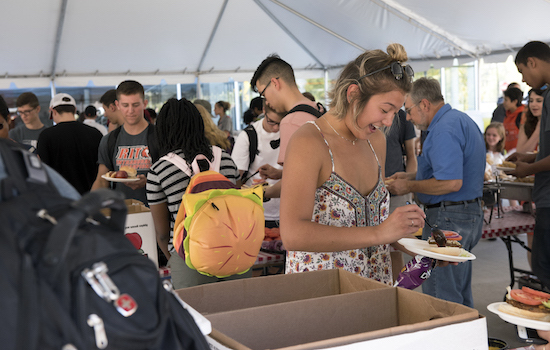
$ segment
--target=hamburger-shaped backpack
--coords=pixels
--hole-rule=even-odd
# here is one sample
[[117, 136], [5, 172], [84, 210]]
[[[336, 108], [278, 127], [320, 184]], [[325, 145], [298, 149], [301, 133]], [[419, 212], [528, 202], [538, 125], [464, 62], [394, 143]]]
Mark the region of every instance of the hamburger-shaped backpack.
[[[220, 147], [213, 146], [214, 161], [210, 162], [203, 154], [199, 155], [192, 161], [191, 170], [185, 160], [173, 153], [167, 155], [161, 158], [174, 164], [192, 178], [182, 199], [175, 223], [173, 237], [173, 244], [177, 252], [186, 262], [189, 267], [205, 275], [221, 278], [247, 272], [255, 262], [265, 234], [264, 230], [265, 222], [263, 206], [263, 190], [261, 185], [245, 189], [236, 189], [234, 184], [219, 172], [222, 151]], [[201, 172], [197, 160], [206, 160], [209, 165], [209, 170]]]

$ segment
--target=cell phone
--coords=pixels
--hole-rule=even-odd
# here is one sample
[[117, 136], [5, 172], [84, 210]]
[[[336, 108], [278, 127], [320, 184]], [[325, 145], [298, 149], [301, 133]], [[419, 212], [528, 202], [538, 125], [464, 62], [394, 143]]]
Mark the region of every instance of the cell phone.
[[539, 337], [536, 330], [531, 328], [527, 328], [522, 326], [516, 326], [517, 330], [517, 333], [520, 340], [526, 343], [533, 344], [541, 345], [547, 343], [547, 341]]

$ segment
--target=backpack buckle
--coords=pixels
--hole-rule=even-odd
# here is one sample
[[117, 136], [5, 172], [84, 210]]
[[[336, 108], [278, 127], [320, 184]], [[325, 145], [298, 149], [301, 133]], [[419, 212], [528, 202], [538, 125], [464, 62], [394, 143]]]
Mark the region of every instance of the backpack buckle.
[[108, 269], [107, 265], [103, 262], [99, 262], [94, 264], [93, 264], [91, 269], [85, 268], [81, 274], [96, 293], [99, 296], [109, 303], [112, 302], [118, 312], [125, 317], [129, 317], [136, 312], [138, 306], [136, 301], [129, 295], [125, 293], [121, 295], [120, 291], [116, 285], [112, 280], [107, 273]]

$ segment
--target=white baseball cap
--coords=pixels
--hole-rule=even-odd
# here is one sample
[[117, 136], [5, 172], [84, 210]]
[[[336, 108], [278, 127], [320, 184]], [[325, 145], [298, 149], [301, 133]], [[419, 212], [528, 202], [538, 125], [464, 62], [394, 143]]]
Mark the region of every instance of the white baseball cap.
[[58, 106], [64, 105], [73, 106], [76, 108], [76, 102], [74, 98], [68, 94], [64, 93], [59, 93], [54, 96], [50, 102], [50, 108], [54, 108]]

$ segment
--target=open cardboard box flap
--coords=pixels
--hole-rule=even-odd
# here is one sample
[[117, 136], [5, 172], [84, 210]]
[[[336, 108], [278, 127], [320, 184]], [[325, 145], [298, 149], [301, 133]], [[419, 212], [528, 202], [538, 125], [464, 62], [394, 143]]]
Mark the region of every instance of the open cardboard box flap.
[[338, 269], [310, 272], [296, 274], [280, 275], [252, 278], [198, 286], [176, 290], [180, 297], [197, 311], [204, 315], [221, 312], [294, 301], [375, 289], [392, 289], [388, 285], [372, 280], [360, 277], [352, 273]]
[[335, 346], [411, 332], [477, 319], [479, 315], [477, 311], [456, 303], [451, 303], [415, 292], [399, 288], [384, 288], [360, 292], [327, 296], [315, 298], [211, 314], [207, 316], [215, 330], [212, 336], [226, 345], [234, 349], [315, 349]]
[[124, 200], [128, 210], [128, 214], [138, 213], [145, 212], [150, 212], [150, 209], [145, 206], [142, 202], [134, 199], [126, 199]]

